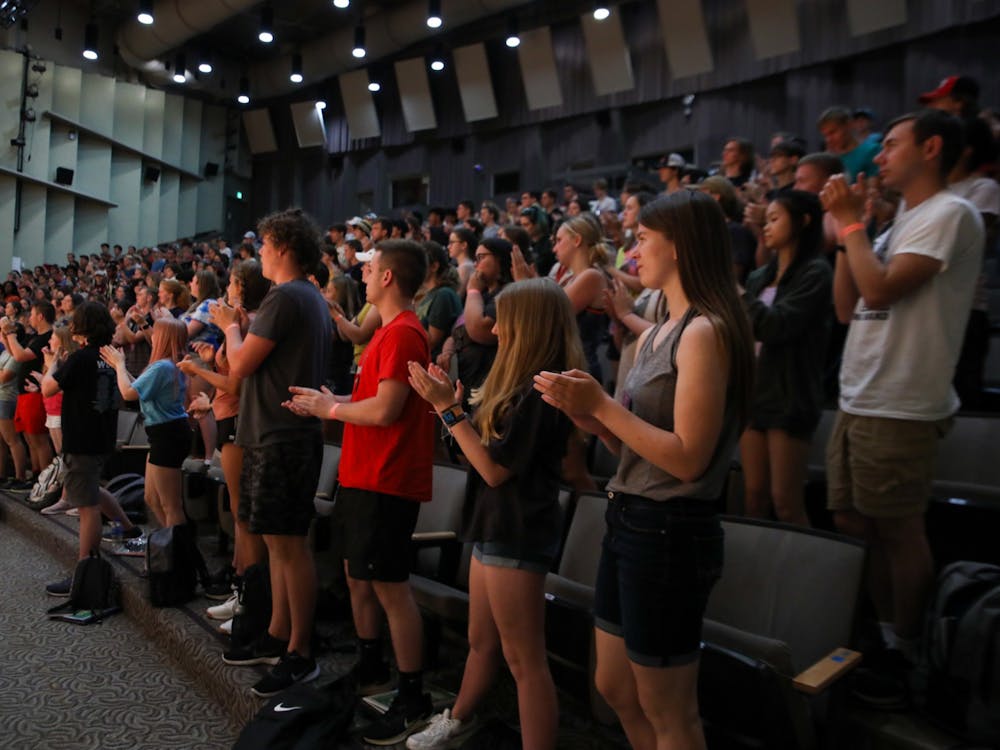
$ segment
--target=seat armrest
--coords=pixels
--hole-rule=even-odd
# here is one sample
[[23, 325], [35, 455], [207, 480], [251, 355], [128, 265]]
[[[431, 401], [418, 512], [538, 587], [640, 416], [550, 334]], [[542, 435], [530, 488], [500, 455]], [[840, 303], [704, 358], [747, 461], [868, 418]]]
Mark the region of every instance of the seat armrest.
[[821, 692], [831, 684], [842, 677], [858, 665], [862, 659], [862, 653], [845, 648], [841, 648], [834, 651], [793, 678], [794, 688], [809, 695], [814, 695]]
[[411, 544], [419, 548], [423, 548], [441, 546], [449, 542], [457, 541], [457, 534], [453, 531], [439, 531], [437, 532], [414, 532], [411, 536]]

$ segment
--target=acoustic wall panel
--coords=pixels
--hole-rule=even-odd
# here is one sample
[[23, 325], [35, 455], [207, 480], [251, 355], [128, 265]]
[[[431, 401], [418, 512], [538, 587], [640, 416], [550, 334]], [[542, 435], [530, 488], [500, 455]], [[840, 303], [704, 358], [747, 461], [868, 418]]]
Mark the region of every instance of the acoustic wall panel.
[[126, 247], [131, 244], [136, 244], [139, 238], [140, 202], [140, 190], [142, 179], [142, 161], [137, 155], [119, 151], [112, 154], [110, 186], [110, 201], [119, 205], [108, 212], [108, 230], [109, 242], [120, 244]]
[[74, 186], [86, 193], [102, 199], [108, 199], [110, 192], [110, 180], [112, 152], [104, 141], [84, 135], [79, 136], [78, 157], [74, 180]]
[[249, 147], [252, 154], [268, 153], [278, 150], [268, 108], [245, 111], [243, 115], [243, 122]]
[[535, 110], [562, 105], [563, 101], [552, 47], [550, 27], [541, 27], [521, 34], [521, 43], [517, 49], [522, 77], [529, 109]]
[[162, 160], [171, 164], [180, 165], [182, 160], [182, 150], [184, 119], [184, 99], [180, 95], [166, 94], [164, 103], [163, 118]]
[[77, 201], [75, 206], [73, 246], [76, 254], [100, 252], [100, 244], [107, 241], [107, 211], [96, 204], [84, 201]]
[[176, 234], [178, 238], [191, 236], [196, 233], [197, 219], [197, 208], [198, 195], [197, 182], [182, 177], [179, 181], [178, 194], [178, 208]]
[[185, 169], [196, 174], [201, 172], [201, 144], [203, 103], [199, 100], [187, 98], [183, 100], [183, 135], [181, 149], [181, 157], [178, 164]]
[[852, 36], [857, 36], [905, 24], [907, 20], [906, 0], [879, 0], [875, 3], [871, 0], [847, 0], [848, 20]]
[[800, 45], [799, 27], [795, 0], [746, 0], [750, 31], [757, 60], [799, 51]]
[[166, 238], [161, 238], [159, 234], [160, 204], [160, 182], [155, 183], [143, 180], [140, 187], [140, 219], [138, 245], [143, 246], [151, 246]]
[[630, 90], [635, 86], [629, 50], [625, 42], [620, 13], [613, 12], [609, 17], [602, 21], [597, 21], [590, 12], [581, 16], [581, 22], [596, 95], [600, 96]]
[[496, 117], [498, 112], [485, 49], [482, 42], [453, 50], [453, 59], [466, 122], [472, 122]]
[[144, 141], [143, 136], [145, 113], [145, 102], [146, 88], [140, 85], [117, 81], [114, 87], [114, 119], [111, 134], [114, 139], [142, 151]]
[[23, 58], [14, 51], [0, 51], [0, 165], [15, 170], [17, 162], [17, 150], [9, 144], [11, 140], [17, 137], [19, 130], [19, 114]]
[[658, 13], [669, 66], [673, 77], [678, 78], [711, 72], [714, 67], [712, 54], [708, 41], [704, 18], [699, 0], [657, 0]]
[[[225, 176], [220, 172], [217, 176], [209, 177], [198, 183], [198, 205], [196, 233], [212, 230], [221, 230], [224, 226], [224, 192]], [[222, 166], [226, 161], [226, 113], [224, 107], [207, 105], [203, 108], [202, 123], [202, 161], [212, 161]]]
[[326, 140], [325, 133], [325, 126], [321, 112], [317, 109], [313, 101], [297, 102], [290, 105], [290, 110], [299, 148], [313, 147], [325, 145]]
[[80, 123], [85, 126], [103, 134], [110, 136], [113, 132], [115, 88], [115, 83], [114, 79], [95, 73], [83, 73], [80, 104]]
[[45, 258], [46, 188], [38, 184], [22, 183], [19, 230], [14, 236], [13, 255], [21, 258], [25, 267], [32, 267], [42, 264]]
[[369, 77], [368, 71], [363, 69], [340, 75], [338, 79], [349, 131], [350, 138], [356, 140], [381, 136], [380, 125], [372, 96], [368, 89]]
[[50, 69], [53, 79], [53, 98], [52, 107], [53, 111], [69, 119], [79, 121], [80, 116], [82, 81], [82, 69], [52, 65]]
[[143, 152], [162, 159], [163, 149], [164, 125], [164, 115], [166, 99], [165, 92], [148, 88], [145, 95], [144, 107]]
[[65, 254], [69, 252], [75, 252], [73, 242], [74, 212], [74, 197], [68, 194], [52, 192], [47, 197], [45, 242], [46, 260], [52, 262], [65, 263]]
[[437, 128], [437, 121], [428, 81], [426, 63], [423, 57], [397, 61], [395, 65], [395, 72], [405, 124], [408, 132]]
[[164, 172], [159, 179], [160, 193], [159, 203], [160, 203], [158, 236], [160, 241], [171, 241], [179, 238], [178, 223], [180, 178], [177, 172]]

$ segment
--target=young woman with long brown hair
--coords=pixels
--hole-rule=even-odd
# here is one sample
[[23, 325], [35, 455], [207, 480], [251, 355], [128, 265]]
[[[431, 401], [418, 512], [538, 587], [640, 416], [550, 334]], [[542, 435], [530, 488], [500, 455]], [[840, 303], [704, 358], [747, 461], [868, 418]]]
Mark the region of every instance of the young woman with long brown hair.
[[566, 370], [583, 366], [584, 360], [572, 309], [565, 295], [550, 281], [533, 279], [511, 284], [496, 296], [497, 357], [485, 381], [472, 395], [473, 418], [467, 420], [462, 408], [463, 385], [452, 386], [444, 370], [432, 365], [429, 372], [416, 363], [410, 362], [410, 383], [442, 416], [472, 467], [470, 478], [474, 489], [464, 513], [462, 538], [475, 542], [470, 572], [469, 654], [455, 707], [432, 718], [428, 729], [407, 739], [407, 748], [422, 750], [450, 746], [472, 729], [474, 712], [488, 691], [504, 655], [516, 681], [523, 747], [532, 750], [554, 747], [558, 715], [555, 690], [545, 658], [543, 581], [555, 558], [560, 537], [558, 504], [559, 466], [572, 426], [565, 416], [547, 404], [532, 387], [532, 375], [544, 369]]
[[684, 191], [654, 201], [641, 210], [635, 254], [639, 276], [645, 287], [661, 289], [669, 304], [669, 319], [641, 334], [636, 359], [618, 403], [587, 372], [541, 372], [534, 380], [545, 401], [563, 410], [580, 427], [598, 435], [621, 458], [617, 474], [609, 483], [608, 532], [604, 540], [595, 591], [597, 688], [618, 715], [631, 745], [638, 750], [705, 747], [696, 696], [702, 618], [709, 594], [722, 569], [723, 536], [716, 509], [739, 433], [745, 420], [752, 387], [753, 357], [750, 327], [733, 281], [728, 229], [721, 209], [710, 196]]

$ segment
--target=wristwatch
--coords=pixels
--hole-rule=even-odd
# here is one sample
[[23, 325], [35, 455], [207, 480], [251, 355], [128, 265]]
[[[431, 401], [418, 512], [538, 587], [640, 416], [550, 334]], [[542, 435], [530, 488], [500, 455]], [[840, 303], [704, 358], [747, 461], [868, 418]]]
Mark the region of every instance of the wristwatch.
[[467, 416], [460, 404], [456, 403], [449, 407], [440, 414], [442, 420], [446, 427], [450, 430], [457, 424], [466, 419]]

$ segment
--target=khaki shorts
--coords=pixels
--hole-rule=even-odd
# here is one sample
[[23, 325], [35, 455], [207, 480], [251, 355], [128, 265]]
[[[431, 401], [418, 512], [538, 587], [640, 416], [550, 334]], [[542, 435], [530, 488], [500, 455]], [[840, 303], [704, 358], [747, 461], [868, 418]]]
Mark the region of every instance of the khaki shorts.
[[864, 516], [875, 518], [905, 518], [924, 514], [929, 503], [938, 442], [950, 429], [953, 419], [922, 421], [860, 416], [838, 411], [826, 452], [828, 499], [827, 507], [832, 511], [854, 510]]

